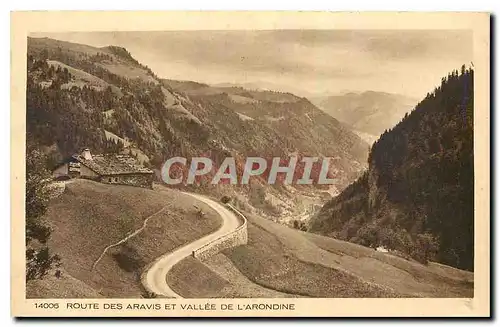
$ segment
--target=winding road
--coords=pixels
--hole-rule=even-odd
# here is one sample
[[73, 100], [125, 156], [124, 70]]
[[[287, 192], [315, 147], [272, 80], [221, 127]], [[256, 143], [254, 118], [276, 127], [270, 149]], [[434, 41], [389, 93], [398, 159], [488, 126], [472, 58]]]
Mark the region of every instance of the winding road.
[[161, 296], [173, 298], [183, 298], [171, 289], [167, 283], [166, 278], [168, 272], [174, 265], [183, 259], [191, 255], [193, 251], [210, 242], [237, 229], [242, 224], [236, 215], [224, 206], [204, 196], [197, 194], [181, 192], [185, 194], [193, 197], [209, 206], [219, 214], [223, 220], [222, 226], [215, 232], [174, 250], [156, 259], [149, 268], [142, 276], [142, 283], [147, 290]]

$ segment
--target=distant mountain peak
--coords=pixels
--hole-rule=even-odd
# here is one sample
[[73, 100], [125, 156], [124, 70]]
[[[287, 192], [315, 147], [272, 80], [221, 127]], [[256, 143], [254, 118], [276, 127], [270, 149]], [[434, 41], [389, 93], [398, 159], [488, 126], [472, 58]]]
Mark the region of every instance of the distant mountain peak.
[[404, 95], [378, 91], [369, 90], [361, 92], [356, 92], [350, 91], [341, 95], [328, 96], [311, 99], [315, 105], [338, 120], [352, 127], [354, 130], [376, 136], [380, 135], [384, 130], [393, 126], [399, 122], [407, 112], [411, 110], [418, 101]]
[[431, 260], [462, 269], [474, 270], [474, 158], [473, 125], [474, 99], [473, 70], [464, 70], [460, 75], [456, 72], [443, 79], [441, 85], [416, 105], [414, 110], [397, 124], [385, 132], [371, 147], [368, 161], [369, 169], [354, 183], [325, 205], [319, 214], [312, 219], [309, 230], [371, 247], [386, 246], [423, 263]]

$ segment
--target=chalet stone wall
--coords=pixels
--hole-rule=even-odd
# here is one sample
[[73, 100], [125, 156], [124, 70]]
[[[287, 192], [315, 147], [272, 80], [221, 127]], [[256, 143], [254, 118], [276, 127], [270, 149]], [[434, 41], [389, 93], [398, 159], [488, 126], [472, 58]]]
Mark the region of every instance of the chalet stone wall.
[[118, 175], [100, 176], [100, 182], [108, 184], [112, 184], [125, 185], [140, 187], [147, 188], [152, 188], [153, 176], [152, 174], [128, 174], [124, 175]]
[[89, 168], [84, 165], [81, 165], [80, 170], [80, 175], [81, 177], [90, 178], [94, 178], [98, 177], [98, 174], [97, 174]]
[[53, 171], [52, 176], [57, 178], [58, 177], [63, 176], [67, 176], [68, 174], [68, 165], [69, 164], [65, 163]]
[[234, 207], [227, 203], [226, 207], [230, 210], [234, 212], [237, 217], [241, 220], [241, 225], [234, 231], [228, 234], [224, 235], [213, 241], [203, 246], [196, 250], [192, 252], [193, 257], [201, 260], [202, 259], [208, 258], [222, 251], [222, 250], [234, 247], [241, 245], [247, 244], [248, 238], [247, 223], [247, 219], [238, 211]]

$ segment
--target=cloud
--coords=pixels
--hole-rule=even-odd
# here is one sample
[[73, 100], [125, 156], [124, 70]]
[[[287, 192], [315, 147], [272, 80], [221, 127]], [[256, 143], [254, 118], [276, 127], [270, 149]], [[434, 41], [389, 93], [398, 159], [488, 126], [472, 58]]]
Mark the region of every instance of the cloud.
[[374, 56], [382, 60], [394, 60], [417, 59], [421, 60], [432, 59], [466, 60], [470, 58], [472, 54], [472, 35], [471, 31], [466, 31], [454, 30], [450, 31], [434, 30], [412, 30], [408, 31], [402, 30], [397, 31], [389, 31], [374, 33], [366, 38], [366, 50], [370, 52]]
[[422, 96], [440, 82], [441, 77], [472, 60], [472, 31], [451, 30], [277, 30], [273, 31], [193, 31], [72, 33], [44, 35], [55, 38], [97, 46], [116, 45], [126, 47], [137, 59], [150, 67], [161, 77], [191, 80], [209, 83], [257, 83], [281, 85], [281, 90], [292, 89], [306, 94], [315, 93], [333, 93], [347, 89], [358, 91], [373, 90]]

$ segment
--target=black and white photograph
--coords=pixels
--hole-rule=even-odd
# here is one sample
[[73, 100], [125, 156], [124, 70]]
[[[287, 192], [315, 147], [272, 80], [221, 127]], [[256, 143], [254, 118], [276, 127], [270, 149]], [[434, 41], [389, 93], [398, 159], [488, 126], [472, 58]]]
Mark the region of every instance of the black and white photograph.
[[[489, 157], [489, 153], [478, 154], [477, 118], [489, 114], [488, 104], [479, 113], [475, 97], [478, 60], [473, 29], [460, 28], [348, 28], [204, 29], [61, 31], [32, 31], [26, 36], [25, 73], [24, 150], [24, 254], [17, 248], [16, 255], [24, 257], [24, 298], [33, 302], [36, 309], [89, 311], [94, 304], [85, 299], [105, 300], [98, 309], [107, 309], [113, 303], [116, 310], [166, 310], [168, 301], [228, 299], [253, 300], [231, 304], [233, 314], [272, 310], [293, 311], [298, 306], [282, 300], [365, 298], [406, 299], [474, 299], [477, 279], [477, 218], [488, 224], [489, 217], [478, 218], [477, 159]], [[179, 310], [221, 310], [219, 303], [203, 307], [190, 302], [176, 302]]]

